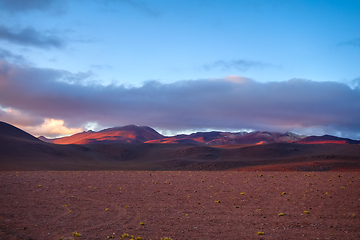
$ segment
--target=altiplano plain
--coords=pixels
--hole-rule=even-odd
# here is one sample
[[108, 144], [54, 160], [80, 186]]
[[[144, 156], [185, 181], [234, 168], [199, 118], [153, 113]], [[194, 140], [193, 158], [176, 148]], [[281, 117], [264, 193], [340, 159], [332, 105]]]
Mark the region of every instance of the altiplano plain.
[[[68, 171], [2, 171], [0, 175], [0, 239], [118, 239], [125, 234], [143, 239], [159, 239], [167, 237], [174, 239], [360, 239], [360, 174], [356, 172], [308, 172], [234, 171]], [[73, 233], [79, 233], [81, 237], [72, 236]]]
[[318, 144], [278, 142], [258, 145], [245, 144], [211, 145], [144, 143], [56, 144], [42, 141], [11, 125], [0, 122], [0, 239], [28, 240], [67, 239], [124, 239], [128, 236], [134, 239], [297, 239], [360, 239], [360, 211], [360, 146], [357, 142], [337, 144], [333, 143]]

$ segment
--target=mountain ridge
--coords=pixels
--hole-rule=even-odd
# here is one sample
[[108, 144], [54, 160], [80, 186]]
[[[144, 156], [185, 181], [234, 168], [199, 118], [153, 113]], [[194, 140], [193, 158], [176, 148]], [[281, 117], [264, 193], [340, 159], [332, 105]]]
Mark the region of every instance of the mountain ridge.
[[[231, 139], [235, 139], [242, 136], [246, 136], [254, 142], [259, 140], [258, 136], [265, 140], [278, 141], [273, 143], [220, 145], [192, 144], [171, 144], [143, 143], [137, 140], [136, 136], [132, 137], [133, 143], [123, 142], [102, 141], [103, 144], [57, 144], [44, 142], [21, 130], [9, 124], [0, 122], [0, 171], [21, 170], [31, 171], [50, 170], [57, 171], [70, 170], [74, 171], [83, 170], [167, 170], [204, 170], [209, 171], [247, 169], [270, 169], [304, 171], [325, 171], [346, 169], [354, 171], [360, 168], [360, 144], [306, 144], [279, 142], [293, 135], [289, 133], [284, 134], [267, 132], [256, 132], [249, 134], [240, 133], [236, 135], [220, 132], [201, 133], [189, 134], [195, 139], [200, 136], [202, 140], [210, 141], [224, 135]], [[154, 132], [148, 128], [131, 126], [126, 128], [113, 128], [107, 129], [99, 134], [119, 133], [121, 138], [128, 135], [130, 130], [137, 130], [141, 133], [153, 136]], [[86, 134], [98, 134], [90, 131]], [[125, 130], [124, 134], [119, 130]], [[154, 135], [159, 138], [163, 136]], [[184, 137], [188, 135], [180, 135]]]
[[188, 134], [181, 134], [173, 136], [165, 136], [159, 133], [153, 128], [146, 126], [138, 126], [133, 124], [120, 127], [114, 127], [105, 129], [98, 131], [86, 131], [66, 137], [51, 139], [41, 136], [37, 139], [50, 143], [61, 144], [76, 144], [121, 143], [144, 143], [167, 144], [183, 144], [206, 145], [212, 146], [217, 145], [256, 145], [285, 142], [286, 143], [313, 144], [329, 143], [346, 144], [360, 144], [360, 141], [328, 135], [318, 136], [311, 136], [301, 135], [290, 132], [285, 132], [285, 133], [265, 131], [241, 132], [223, 132], [219, 131], [199, 132]]

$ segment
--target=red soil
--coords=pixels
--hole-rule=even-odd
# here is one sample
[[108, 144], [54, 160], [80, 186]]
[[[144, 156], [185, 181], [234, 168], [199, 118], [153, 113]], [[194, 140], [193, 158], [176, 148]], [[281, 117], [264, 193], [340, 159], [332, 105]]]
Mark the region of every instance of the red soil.
[[[234, 171], [212, 172], [186, 172], [180, 171], [156, 172], [148, 171], [134, 172], [94, 171], [32, 172], [0, 172], [0, 239], [107, 239], [107, 236], [117, 239], [124, 233], [145, 239], [159, 239], [164, 236], [174, 239], [360, 239], [360, 174], [355, 172], [242, 172]], [[82, 237], [72, 237], [73, 232], [81, 233]], [[257, 235], [261, 231], [265, 235]]]

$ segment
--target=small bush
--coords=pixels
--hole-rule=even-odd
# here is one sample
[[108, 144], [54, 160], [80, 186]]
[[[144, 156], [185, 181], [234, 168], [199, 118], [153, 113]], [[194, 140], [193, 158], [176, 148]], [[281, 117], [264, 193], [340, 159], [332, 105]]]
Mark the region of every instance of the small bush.
[[121, 237], [124, 238], [130, 238], [130, 235], [126, 233], [123, 233]]
[[71, 234], [75, 237], [81, 237], [81, 234], [77, 232], [74, 232]]

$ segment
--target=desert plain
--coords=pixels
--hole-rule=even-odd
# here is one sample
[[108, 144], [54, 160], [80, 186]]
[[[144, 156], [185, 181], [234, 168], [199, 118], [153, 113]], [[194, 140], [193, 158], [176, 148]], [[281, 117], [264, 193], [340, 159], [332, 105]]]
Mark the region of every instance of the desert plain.
[[232, 171], [11, 171], [0, 171], [0, 239], [27, 239], [128, 239], [132, 237], [136, 239], [261, 239], [360, 239], [360, 173], [353, 171], [300, 172], [274, 171], [237, 171]]
[[10, 240], [131, 239], [319, 239], [360, 239], [360, 146], [356, 143], [342, 143], [308, 144], [281, 142], [257, 145], [212, 145], [136, 143], [69, 144], [63, 145], [44, 142], [8, 124], [0, 122], [0, 240]]

